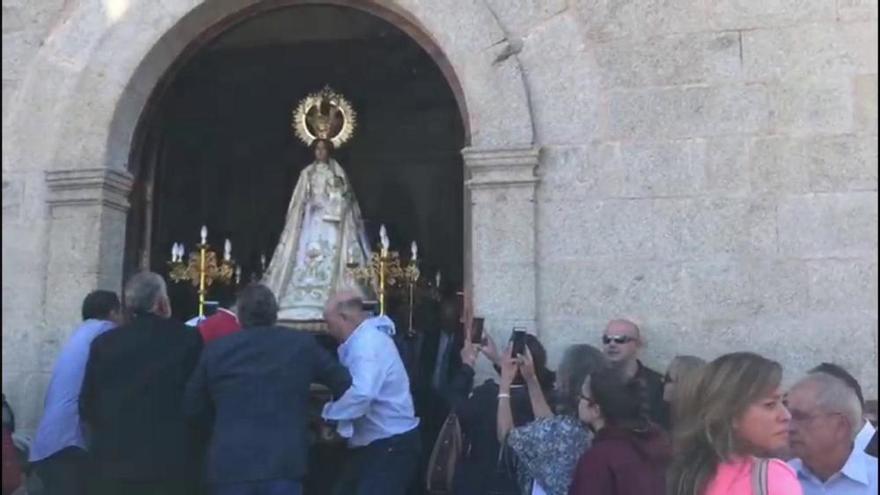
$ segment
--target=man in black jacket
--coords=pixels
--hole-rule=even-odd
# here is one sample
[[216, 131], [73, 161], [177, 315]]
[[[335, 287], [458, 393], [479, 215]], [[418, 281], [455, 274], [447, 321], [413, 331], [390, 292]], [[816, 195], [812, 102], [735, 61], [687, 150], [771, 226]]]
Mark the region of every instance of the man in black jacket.
[[625, 377], [641, 381], [645, 388], [648, 413], [650, 419], [663, 429], [669, 429], [669, 416], [668, 407], [663, 398], [664, 381], [661, 374], [643, 365], [638, 358], [644, 343], [639, 327], [633, 322], [623, 319], [609, 321], [602, 337], [603, 350], [610, 363], [622, 372]]
[[182, 400], [185, 384], [198, 359], [202, 344], [198, 333], [169, 318], [171, 314], [166, 284], [160, 275], [150, 272], [143, 272], [132, 277], [125, 287], [125, 305], [130, 315], [129, 323], [99, 335], [92, 343], [80, 398], [81, 417], [92, 433], [90, 453], [95, 464], [95, 477], [90, 494], [149, 494], [188, 495], [194, 493], [198, 476], [199, 452], [197, 431], [187, 422], [182, 410]]
[[337, 399], [350, 387], [351, 379], [348, 371], [307, 332], [275, 326], [278, 309], [276, 298], [265, 285], [254, 284], [244, 289], [238, 299], [238, 316], [243, 326], [242, 330], [218, 340], [207, 346], [186, 389], [185, 410], [191, 416], [207, 422], [211, 416], [215, 416], [206, 462], [208, 482], [212, 493], [225, 495], [282, 494], [296, 495], [302, 492], [302, 479], [306, 473], [307, 457], [307, 428], [310, 385], [314, 382], [323, 383]]

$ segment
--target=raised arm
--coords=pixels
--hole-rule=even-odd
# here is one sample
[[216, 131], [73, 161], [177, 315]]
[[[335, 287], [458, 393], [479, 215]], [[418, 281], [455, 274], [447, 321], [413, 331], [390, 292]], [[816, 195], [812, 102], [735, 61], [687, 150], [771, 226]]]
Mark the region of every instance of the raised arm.
[[503, 445], [509, 432], [514, 426], [513, 418], [510, 400], [510, 391], [512, 382], [516, 374], [518, 367], [518, 360], [511, 356], [512, 349], [509, 348], [507, 353], [501, 364], [501, 376], [499, 386], [497, 413], [497, 437], [499, 442]]

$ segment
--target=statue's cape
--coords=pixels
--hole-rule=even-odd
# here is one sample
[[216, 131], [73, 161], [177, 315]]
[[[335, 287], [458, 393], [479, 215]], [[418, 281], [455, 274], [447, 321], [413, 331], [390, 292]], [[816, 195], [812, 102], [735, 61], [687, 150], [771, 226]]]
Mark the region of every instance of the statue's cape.
[[[264, 276], [262, 282], [271, 289], [280, 303], [288, 287], [295, 268], [307, 199], [309, 181], [307, 175], [313, 168], [314, 162], [301, 171], [289, 203], [285, 225]], [[330, 159], [329, 164], [334, 174], [344, 178], [348, 195], [344, 215], [340, 224], [340, 241], [337, 245], [337, 250], [344, 250], [347, 246], [347, 240], [352, 236], [351, 229], [355, 230], [354, 236], [359, 242], [358, 252], [363, 258], [357, 261], [363, 265], [369, 258], [369, 245], [365, 235], [361, 213], [356, 197], [345, 172], [336, 160]], [[338, 277], [346, 271], [347, 253], [343, 251], [337, 253], [337, 265], [333, 282], [334, 286], [339, 285]]]

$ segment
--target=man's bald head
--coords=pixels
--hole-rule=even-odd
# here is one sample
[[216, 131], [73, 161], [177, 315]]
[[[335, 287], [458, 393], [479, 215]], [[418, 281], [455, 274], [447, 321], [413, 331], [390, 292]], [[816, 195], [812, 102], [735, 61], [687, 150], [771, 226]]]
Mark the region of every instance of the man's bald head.
[[329, 333], [339, 341], [343, 341], [366, 319], [367, 315], [363, 309], [364, 299], [360, 292], [352, 289], [344, 289], [337, 292], [330, 297], [325, 305], [324, 314], [324, 318], [327, 324]]
[[612, 363], [624, 364], [629, 363], [634, 364], [638, 357], [638, 353], [642, 343], [639, 327], [632, 321], [625, 319], [615, 319], [608, 322], [603, 335], [603, 348], [606, 355]]

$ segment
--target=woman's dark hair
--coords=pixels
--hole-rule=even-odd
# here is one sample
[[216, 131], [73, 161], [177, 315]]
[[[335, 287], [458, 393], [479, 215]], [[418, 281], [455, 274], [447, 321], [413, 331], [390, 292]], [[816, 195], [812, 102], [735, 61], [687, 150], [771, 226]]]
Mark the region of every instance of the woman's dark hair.
[[238, 296], [237, 305], [237, 313], [243, 328], [266, 326], [274, 325], [277, 319], [278, 307], [277, 301], [274, 295], [270, 289], [264, 285], [257, 283], [253, 283], [244, 288]]
[[545, 348], [535, 335], [526, 334], [525, 343], [532, 357], [535, 372], [542, 389], [545, 390], [551, 390], [553, 386], [555, 377], [554, 373], [547, 368], [547, 353]]
[[[538, 338], [531, 334], [526, 333], [525, 344], [532, 356], [535, 372], [542, 389], [546, 392], [551, 391], [554, 385], [556, 374], [547, 367], [547, 353], [545, 348]], [[516, 384], [523, 384], [523, 379], [518, 373], [515, 380]], [[493, 365], [497, 373], [501, 372], [499, 365]]]
[[567, 348], [560, 362], [556, 375], [556, 409], [559, 414], [577, 415], [579, 400], [580, 402], [581, 389], [586, 377], [608, 367], [608, 363], [603, 353], [591, 345], [583, 344], [575, 344]]
[[618, 370], [610, 368], [604, 368], [590, 375], [584, 384], [589, 388], [589, 396], [597, 404], [605, 422], [616, 427], [635, 431], [644, 430], [649, 426], [648, 405], [645, 385], [643, 381], [636, 379], [627, 380]]
[[83, 301], [81, 312], [83, 320], [94, 319], [108, 319], [111, 312], [120, 310], [120, 300], [118, 296], [115, 292], [104, 290], [97, 290], [88, 294]]

